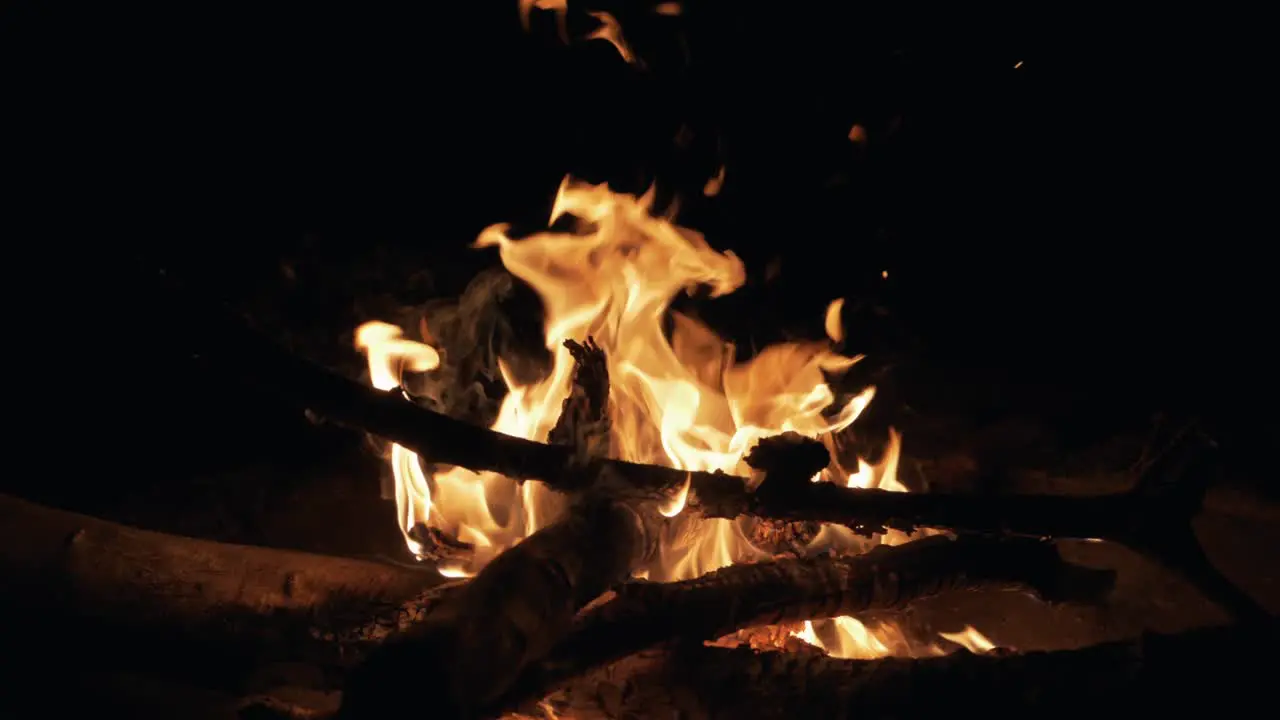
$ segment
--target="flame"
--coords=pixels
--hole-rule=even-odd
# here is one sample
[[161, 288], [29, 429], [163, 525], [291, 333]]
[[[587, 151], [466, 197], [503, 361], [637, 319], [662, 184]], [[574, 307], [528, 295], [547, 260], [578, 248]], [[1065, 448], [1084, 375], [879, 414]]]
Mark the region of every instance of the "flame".
[[557, 14], [557, 22], [562, 22], [567, 12], [567, 0], [518, 0], [518, 12], [522, 28], [528, 33], [531, 26], [531, 17], [533, 9], [550, 10]]
[[[598, 22], [599, 26], [586, 36], [587, 40], [602, 39], [613, 45], [625, 62], [632, 64], [639, 64], [639, 60], [623, 37], [622, 28], [616, 17], [610, 13], [602, 11], [589, 11], [588, 14]], [[532, 13], [534, 9], [554, 12], [558, 33], [564, 42], [569, 43], [568, 28], [568, 0], [517, 0], [517, 6], [520, 23], [525, 33], [531, 30]], [[655, 10], [660, 14], [679, 14], [679, 4], [670, 3], [675, 9], [674, 13], [664, 11], [662, 5]]]
[[[366, 352], [373, 386], [380, 390], [390, 390], [401, 386], [403, 371], [427, 372], [439, 367], [440, 355], [430, 346], [402, 338], [403, 332], [399, 327], [373, 320], [358, 328], [355, 335], [355, 345]], [[392, 444], [390, 460], [395, 479], [395, 494], [400, 523], [410, 548], [416, 554], [422, 553], [420, 544], [408, 534], [409, 529], [427, 521], [432, 501], [430, 486], [416, 454], [397, 444]]]
[[980, 632], [971, 626], [966, 625], [962, 631], [955, 633], [941, 632], [937, 634], [944, 639], [961, 646], [973, 653], [984, 653], [995, 649], [996, 645]]
[[[501, 359], [497, 367], [507, 389], [491, 430], [545, 443], [570, 392], [574, 361], [564, 342], [592, 337], [605, 352], [610, 379], [609, 414], [612, 454], [621, 459], [694, 471], [721, 471], [750, 477], [743, 457], [762, 438], [790, 431], [820, 440], [832, 451], [832, 463], [811, 479], [850, 487], [907, 491], [897, 477], [902, 439], [892, 428], [882, 459], [874, 463], [856, 457], [853, 469], [842, 465], [837, 440], [874, 399], [875, 387], [841, 398], [826, 381], [861, 360], [835, 351], [844, 340], [843, 297], [830, 302], [824, 320], [827, 340], [789, 342], [767, 347], [745, 363], [737, 360], [736, 348], [692, 316], [670, 308], [678, 294], [705, 287], [713, 297], [729, 294], [746, 282], [745, 266], [732, 252], [716, 252], [700, 234], [655, 214], [653, 188], [639, 197], [564, 178], [547, 224], [571, 217], [577, 226], [571, 231], [544, 231], [516, 240], [502, 224], [484, 229], [474, 246], [496, 248], [507, 271], [527, 283], [544, 301], [544, 342], [552, 357], [551, 370], [539, 381], [521, 382]], [[470, 548], [465, 561], [438, 566], [438, 572], [450, 578], [471, 577], [491, 559], [558, 517], [565, 501], [538, 481], [519, 483], [500, 475], [435, 464], [395, 443], [390, 448], [398, 522], [409, 550], [419, 557], [430, 555], [423, 538], [445, 537]], [[740, 522], [685, 513], [692, 475], [677, 493], [654, 509], [666, 519], [655, 559], [633, 575], [659, 582], [692, 578], [731, 564], [767, 560], [769, 554], [751, 544]], [[374, 320], [357, 328], [355, 345], [366, 354], [372, 385], [388, 392], [404, 385], [404, 374], [430, 372], [442, 364], [425, 321], [418, 328], [426, 343], [407, 339], [400, 328]], [[791, 634], [840, 658], [874, 658], [917, 651], [894, 624], [869, 627], [851, 616], [809, 621]], [[841, 526], [823, 525], [807, 551], [859, 552], [876, 543], [899, 544], [913, 537], [895, 530], [868, 540]], [[599, 26], [585, 38], [609, 41], [627, 63], [640, 64], [613, 14], [590, 11]], [[567, 0], [517, 0], [520, 25], [529, 32], [533, 9], [553, 12], [561, 39], [568, 43]], [[941, 637], [978, 653], [995, 646], [974, 628]], [[724, 166], [703, 187], [704, 195], [715, 196], [724, 188]], [[659, 15], [681, 15], [680, 3], [662, 2], [653, 9]], [[864, 144], [867, 130], [854, 124], [848, 140]], [[545, 718], [557, 718], [550, 705], [542, 704]], [[922, 651], [941, 655], [945, 650], [932, 644]]]
[[726, 170], [723, 164], [718, 169], [716, 174], [707, 180], [704, 185], [703, 192], [706, 197], [713, 197], [718, 195], [722, 188], [725, 180], [725, 174]]
[[687, 497], [691, 487], [692, 475], [688, 475], [684, 484], [670, 502], [659, 509], [660, 514], [669, 518], [676, 517], [684, 508], [687, 501]]
[[835, 631], [831, 642], [825, 642], [820, 638], [813, 621], [805, 621], [802, 631], [791, 631], [791, 635], [826, 651], [830, 656], [845, 659], [873, 659], [893, 654], [890, 644], [891, 640], [871, 631], [861, 622], [851, 616], [841, 616], [832, 619], [826, 629]]
[[922, 657], [948, 655], [957, 644], [975, 655], [993, 651], [997, 646], [978, 630], [969, 625], [957, 633], [938, 633], [948, 644], [912, 642], [898, 626], [890, 624], [879, 625], [873, 629], [853, 617], [842, 616], [825, 620], [808, 620], [797, 630], [792, 630], [787, 634], [824, 651], [830, 656], [843, 659], [875, 659], [892, 655]]
[[[491, 429], [526, 439], [545, 442], [570, 389], [573, 360], [563, 341], [591, 336], [606, 352], [611, 381], [610, 414], [615, 455], [623, 459], [691, 470], [751, 474], [742, 459], [759, 439], [790, 430], [834, 444], [834, 435], [848, 427], [873, 399], [874, 387], [839, 402], [823, 374], [846, 370], [860, 359], [835, 353], [825, 341], [792, 342], [768, 347], [748, 362], [736, 362], [734, 347], [692, 316], [669, 309], [676, 295], [702, 285], [714, 296], [730, 293], [745, 282], [745, 267], [733, 253], [715, 251], [701, 235], [653, 214], [653, 192], [634, 196], [564, 179], [548, 222], [573, 217], [579, 226], [571, 232], [543, 232], [515, 240], [501, 224], [482, 231], [475, 246], [497, 248], [505, 268], [539, 293], [545, 308], [544, 340], [554, 362], [547, 377], [522, 385], [501, 361], [498, 367], [508, 389]], [[399, 522], [411, 552], [426, 554], [414, 527], [433, 528], [475, 549], [467, 565], [442, 570], [454, 577], [473, 573], [495, 555], [555, 519], [563, 500], [539, 482], [517, 483], [502, 476], [447, 466], [425, 473], [422, 459], [400, 446], [391, 447]], [[682, 514], [689, 490], [687, 485], [660, 510], [671, 520], [653, 567], [639, 569], [656, 581], [691, 577], [737, 562], [764, 559], [767, 555], [750, 544], [739, 522]], [[373, 385], [384, 390], [400, 386], [404, 371], [426, 372], [440, 364], [439, 354], [428, 345], [404, 338], [397, 327], [375, 322], [360, 327], [356, 343], [367, 355]], [[875, 465], [860, 459], [852, 473], [834, 462], [815, 479], [860, 487], [901, 488], [895, 477], [900, 438], [894, 433], [884, 458]]]
[[[815, 438], [837, 451], [837, 435], [850, 426], [875, 398], [873, 386], [841, 399], [826, 381], [861, 360], [832, 349], [844, 336], [839, 320], [844, 300], [832, 301], [825, 315], [828, 339], [783, 343], [765, 348], [749, 361], [737, 361], [735, 348], [694, 317], [670, 308], [678, 294], [705, 287], [713, 297], [731, 293], [745, 282], [745, 268], [735, 254], [713, 250], [702, 235], [655, 214], [653, 190], [638, 197], [567, 179], [560, 186], [548, 225], [568, 217], [577, 223], [570, 231], [544, 231], [517, 240], [503, 224], [481, 232], [474, 246], [496, 248], [506, 269], [538, 292], [545, 310], [543, 339], [553, 361], [547, 376], [533, 382], [520, 382], [502, 360], [498, 368], [507, 388], [492, 430], [545, 443], [570, 391], [574, 360], [563, 342], [591, 337], [605, 351], [610, 378], [611, 451], [617, 458], [693, 471], [718, 471], [751, 476], [743, 457], [762, 438], [789, 431]], [[439, 568], [448, 577], [471, 576], [496, 555], [557, 518], [564, 500], [537, 481], [518, 483], [503, 476], [447, 466], [438, 467], [395, 444], [390, 451], [399, 524], [411, 552], [424, 556], [423, 528], [471, 546], [467, 560]], [[690, 480], [657, 510], [667, 518], [654, 560], [634, 573], [657, 582], [691, 578], [731, 564], [771, 558], [749, 541], [742, 522], [684, 514], [690, 487]], [[373, 321], [358, 328], [355, 344], [367, 355], [373, 385], [387, 391], [402, 385], [405, 372], [428, 372], [440, 365], [441, 355], [428, 344], [407, 339], [397, 327]], [[824, 646], [810, 622], [800, 636], [840, 657], [880, 657], [907, 647], [894, 626], [869, 628], [850, 616], [817, 622], [828, 640]], [[852, 487], [905, 491], [897, 476], [902, 436], [894, 430], [879, 462], [858, 458], [847, 470], [837, 458], [812, 479]], [[809, 546], [810, 551], [858, 552], [877, 542], [897, 545], [910, 537], [896, 531], [868, 540], [841, 526], [826, 525]], [[425, 324], [419, 329], [425, 339], [432, 336]]]
[[637, 60], [635, 55], [623, 38], [621, 26], [614, 16], [609, 13], [601, 11], [592, 11], [588, 13], [600, 23], [599, 27], [588, 35], [586, 39], [602, 39], [612, 44], [624, 61], [635, 64]]
[[829, 338], [833, 341], [837, 343], [841, 342], [844, 338], [844, 333], [841, 316], [844, 304], [844, 299], [840, 298], [831, 302], [828, 307], [825, 315], [824, 328]]

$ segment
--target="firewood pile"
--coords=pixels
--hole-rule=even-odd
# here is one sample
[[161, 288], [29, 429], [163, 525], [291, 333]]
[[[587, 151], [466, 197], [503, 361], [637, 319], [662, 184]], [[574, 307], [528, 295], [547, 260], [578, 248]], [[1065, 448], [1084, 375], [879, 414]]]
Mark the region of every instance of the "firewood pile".
[[[316, 415], [389, 439], [436, 461], [543, 482], [571, 499], [567, 514], [489, 561], [474, 577], [449, 581], [411, 567], [198, 540], [136, 529], [0, 496], [0, 567], [8, 583], [2, 600], [9, 621], [60, 624], [74, 646], [31, 651], [32, 671], [78, 662], [74, 643], [114, 642], [119, 650], [204, 656], [212, 674], [236, 666], [255, 679], [249, 692], [203, 695], [172, 690], [175, 716], [240, 717], [687, 717], [691, 718], [912, 717], [971, 706], [982, 714], [1072, 716], [1104, 710], [1169, 708], [1212, 691], [1242, 697], [1262, 683], [1252, 652], [1265, 652], [1275, 637], [1275, 620], [1208, 563], [1189, 527], [1206, 485], [1212, 445], [1188, 440], [1147, 468], [1129, 493], [1088, 498], [890, 493], [808, 481], [829, 459], [822, 445], [788, 433], [761, 442], [748, 458], [762, 481], [624, 462], [599, 454], [609, 380], [593, 344], [574, 345], [577, 386], [548, 445], [484, 430], [423, 408], [399, 392], [381, 392], [325, 370], [275, 346], [220, 308], [203, 305], [163, 278], [164, 291], [191, 308], [201, 360], [284, 397]], [[1054, 541], [1071, 538], [1119, 542], [1182, 575], [1231, 615], [1232, 625], [1052, 652], [958, 651], [939, 657], [844, 661], [794, 639], [752, 647], [750, 633], [811, 619], [901, 612], [930, 597], [982, 589], [1032, 594], [1047, 603], [1100, 604], [1114, 587], [1115, 574], [1064, 560]], [[664, 517], [656, 509], [688, 482], [686, 511], [709, 517], [757, 516], [783, 536], [798, 523], [835, 523], [862, 535], [932, 527], [938, 534], [855, 556], [798, 557], [779, 551], [774, 560], [726, 567], [694, 579], [666, 583], [633, 579], [634, 570], [655, 552]], [[432, 551], [444, 555], [466, 550], [441, 541]]]

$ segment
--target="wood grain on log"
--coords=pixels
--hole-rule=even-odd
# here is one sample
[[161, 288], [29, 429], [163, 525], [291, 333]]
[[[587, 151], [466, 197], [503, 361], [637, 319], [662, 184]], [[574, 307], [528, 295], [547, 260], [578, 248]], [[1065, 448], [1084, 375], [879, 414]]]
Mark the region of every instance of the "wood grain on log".
[[1023, 539], [951, 538], [936, 536], [897, 546], [881, 546], [862, 556], [789, 560], [728, 567], [695, 579], [672, 583], [633, 583], [620, 587], [615, 598], [587, 612], [547, 659], [530, 668], [500, 705], [508, 709], [539, 699], [562, 682], [620, 658], [674, 639], [711, 640], [748, 627], [904, 608], [921, 599], [959, 590], [1004, 589], [1032, 592], [1050, 601], [1100, 602], [1115, 582], [1112, 571], [1087, 569], [1063, 561], [1051, 543]]

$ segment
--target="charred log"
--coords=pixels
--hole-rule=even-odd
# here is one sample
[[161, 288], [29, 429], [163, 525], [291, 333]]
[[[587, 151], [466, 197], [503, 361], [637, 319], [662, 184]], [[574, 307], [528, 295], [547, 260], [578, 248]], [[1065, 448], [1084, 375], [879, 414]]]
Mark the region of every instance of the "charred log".
[[1097, 714], [1154, 713], [1186, 707], [1212, 697], [1218, 709], [1249, 707], [1267, 695], [1264, 666], [1252, 658], [1252, 650], [1276, 641], [1275, 627], [1260, 636], [1241, 627], [1208, 628], [1172, 635], [1152, 634], [1128, 641], [1106, 643], [1075, 650], [1016, 654], [999, 651], [977, 655], [962, 651], [945, 657], [917, 659], [892, 658], [870, 661], [833, 659], [818, 652], [759, 652], [745, 648], [727, 649], [692, 644], [634, 655], [576, 682], [551, 699], [554, 710], [576, 718], [660, 717], [770, 720], [795, 717], [884, 718], [944, 716], [960, 708], [971, 708], [984, 716], [1077, 718]]
[[565, 343], [575, 362], [570, 395], [563, 401], [561, 414], [549, 437], [550, 442], [573, 448], [578, 459], [583, 460], [609, 456], [611, 439], [608, 406], [610, 386], [606, 354], [595, 343], [591, 337], [583, 344], [569, 339]]
[[672, 640], [712, 640], [748, 627], [904, 608], [923, 598], [960, 590], [999, 589], [1031, 592], [1048, 601], [1100, 602], [1113, 586], [1114, 572], [1084, 568], [1065, 562], [1050, 543], [1020, 539], [949, 538], [937, 536], [893, 547], [881, 546], [862, 556], [780, 561], [728, 567], [693, 580], [671, 583], [633, 583], [620, 587], [615, 598], [588, 612], [546, 660], [531, 668], [503, 702], [508, 709], [542, 697], [561, 683], [620, 658]]
[[613, 503], [592, 501], [579, 504], [566, 518], [539, 531], [491, 561], [465, 588], [436, 608], [424, 622], [389, 640], [352, 672], [345, 686], [342, 710], [343, 717], [374, 718], [387, 716], [388, 706], [408, 687], [431, 698], [432, 708], [440, 717], [470, 717], [509, 688], [521, 671], [544, 656], [570, 630], [577, 610], [625, 577], [647, 552], [646, 531], [639, 517], [629, 509]]

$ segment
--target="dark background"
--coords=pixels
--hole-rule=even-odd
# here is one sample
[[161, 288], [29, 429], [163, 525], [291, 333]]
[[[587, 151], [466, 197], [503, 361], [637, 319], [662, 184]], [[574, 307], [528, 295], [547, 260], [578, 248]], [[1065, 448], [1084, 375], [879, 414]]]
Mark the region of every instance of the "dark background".
[[[1269, 234], [1259, 222], [1266, 169], [1251, 134], [1261, 99], [1246, 41], [1226, 42], [1204, 17], [961, 13], [890, 4], [689, 2], [680, 18], [655, 17], [642, 3], [596, 3], [616, 14], [647, 67], [628, 67], [605, 42], [560, 42], [549, 13], [535, 13], [532, 33], [521, 32], [514, 3], [300, 3], [109, 5], [76, 17], [12, 6], [6, 25], [4, 157], [13, 179], [7, 222], [11, 351], [15, 381], [32, 394], [40, 428], [90, 422], [71, 448], [138, 475], [177, 457], [196, 470], [324, 437], [284, 409], [190, 368], [171, 328], [184, 322], [137, 277], [138, 266], [166, 265], [207, 290], [237, 302], [279, 335], [325, 335], [306, 350], [319, 359], [347, 357], [351, 297], [376, 290], [406, 303], [453, 294], [496, 256], [466, 248], [480, 228], [500, 220], [537, 228], [564, 173], [639, 191], [652, 181], [682, 201], [682, 221], [745, 258], [752, 279], [739, 297], [704, 311], [744, 343], [819, 332], [822, 308], [834, 297], [848, 297], [851, 349], [892, 360], [885, 414], [909, 407], [984, 414], [1031, 411], [1068, 418], [1067, 427], [1142, 425], [1156, 409], [1199, 418], [1231, 443], [1237, 458], [1262, 459], [1274, 434], [1269, 346], [1273, 323]], [[37, 458], [68, 450], [64, 436], [42, 433], [25, 442]], [[708, 200], [698, 191], [722, 161], [727, 167], [724, 192]], [[592, 26], [575, 3], [570, 24], [579, 38]], [[846, 138], [854, 122], [867, 129], [865, 145]], [[683, 124], [687, 147], [673, 142]]]

